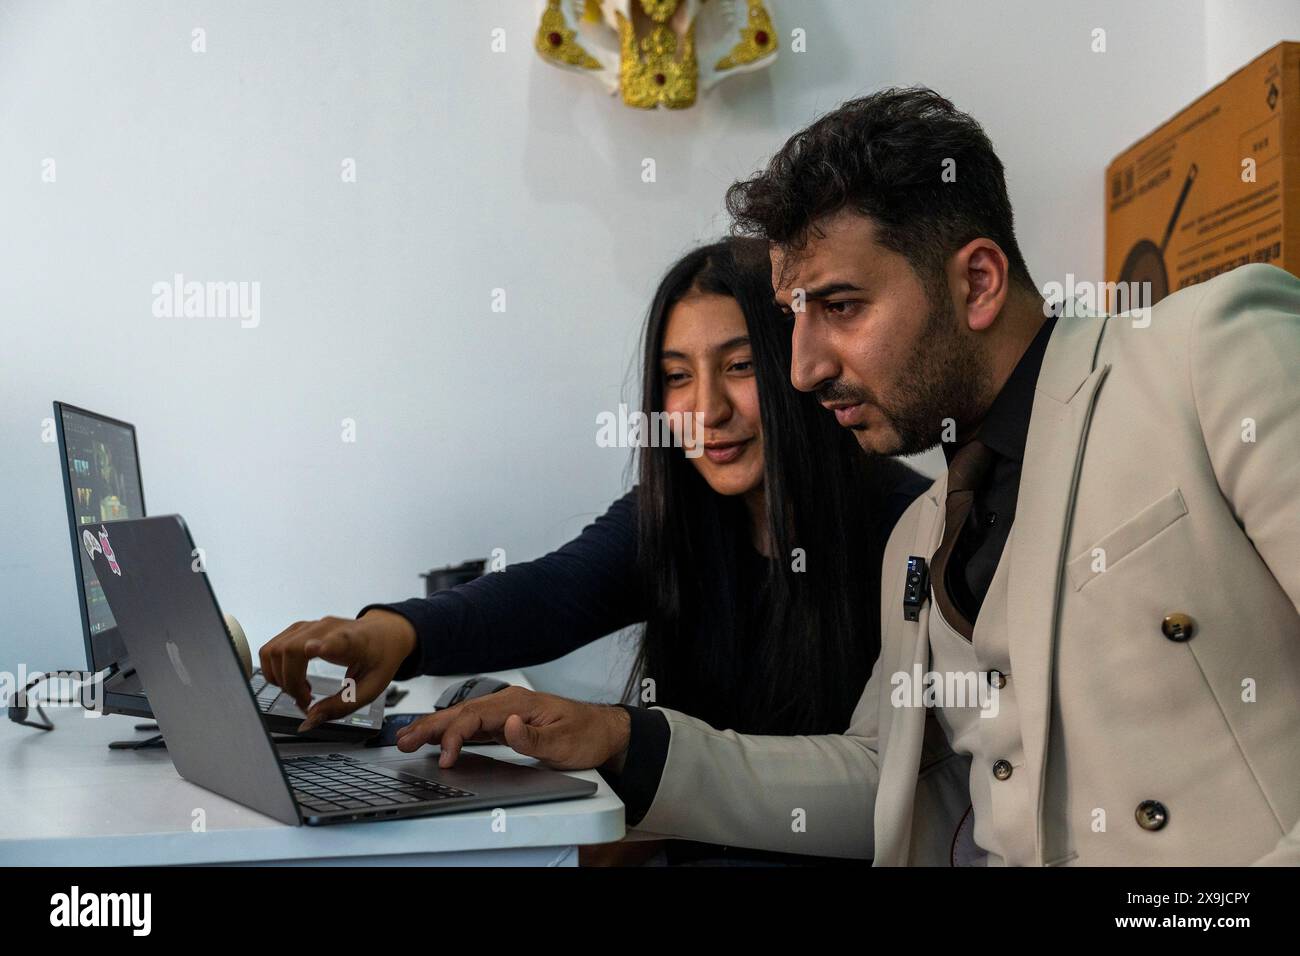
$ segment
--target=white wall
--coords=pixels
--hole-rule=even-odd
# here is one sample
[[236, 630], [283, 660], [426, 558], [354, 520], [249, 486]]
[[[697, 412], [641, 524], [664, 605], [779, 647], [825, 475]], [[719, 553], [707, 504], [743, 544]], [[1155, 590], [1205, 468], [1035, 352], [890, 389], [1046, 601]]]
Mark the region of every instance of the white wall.
[[[55, 397], [137, 422], [150, 512], [183, 512], [205, 549], [218, 594], [258, 644], [292, 621], [416, 593], [418, 571], [502, 548], [516, 562], [563, 543], [623, 489], [628, 453], [595, 447], [594, 415], [636, 395], [631, 370], [647, 296], [672, 256], [725, 227], [719, 198], [731, 180], [754, 169], [792, 131], [850, 95], [888, 84], [927, 82], [984, 122], [1007, 165], [1022, 243], [1037, 281], [1101, 272], [1102, 171], [1108, 159], [1204, 89], [1220, 58], [1205, 23], [1225, 16], [1221, 2], [1053, 2], [773, 2], [780, 32], [806, 28], [809, 53], [783, 53], [770, 71], [731, 80], [686, 113], [627, 110], [591, 82], [543, 65], [531, 49], [539, 2], [301, 2], [0, 3], [0, 315], [4, 319], [1, 440], [5, 487], [0, 562], [0, 669], [80, 666], [83, 660], [56, 447], [40, 440]], [[179, 272], [193, 279], [261, 282], [261, 323], [153, 317], [151, 286]], [[590, 694], [616, 682], [617, 653], [606, 643], [533, 674], [544, 687]], [[1225, 56], [1243, 62], [1278, 38], [1300, 35], [1292, 3], [1260, 4], [1288, 25], [1256, 24]], [[507, 53], [489, 51], [491, 28], [506, 28]], [[640, 182], [642, 158], [656, 158], [658, 183]], [[1107, 53], [1090, 52], [1092, 28], [1107, 29]], [[343, 158], [356, 158], [359, 182], [340, 182]], [[506, 288], [508, 312], [491, 312], [490, 291]], [[190, 52], [192, 28], [206, 29], [207, 53]], [[340, 441], [341, 419], [357, 420], [357, 443]], [[45, 158], [56, 160], [57, 182], [40, 181]]]
[[1204, 0], [1205, 12], [1206, 85], [1216, 84], [1282, 40], [1300, 41], [1300, 4], [1294, 0]]

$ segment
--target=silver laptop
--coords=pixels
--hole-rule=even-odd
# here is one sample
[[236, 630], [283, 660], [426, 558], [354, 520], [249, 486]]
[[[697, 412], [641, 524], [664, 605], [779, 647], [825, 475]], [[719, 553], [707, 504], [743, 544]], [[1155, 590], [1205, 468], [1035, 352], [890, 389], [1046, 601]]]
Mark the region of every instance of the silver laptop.
[[556, 772], [462, 753], [455, 768], [439, 769], [434, 747], [413, 755], [385, 747], [362, 752], [282, 757], [272, 742], [225, 626], [206, 573], [192, 568], [193, 541], [182, 518], [174, 515], [104, 523], [87, 550], [131, 659], [137, 669], [175, 767], [183, 778], [288, 824], [320, 824], [417, 816], [582, 797], [596, 793], [596, 784]]

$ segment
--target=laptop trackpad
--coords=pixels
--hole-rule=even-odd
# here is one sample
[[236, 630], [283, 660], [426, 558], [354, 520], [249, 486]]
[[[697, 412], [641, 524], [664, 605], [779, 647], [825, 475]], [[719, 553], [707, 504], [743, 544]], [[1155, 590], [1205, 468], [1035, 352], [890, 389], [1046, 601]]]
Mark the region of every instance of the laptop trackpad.
[[350, 754], [356, 760], [478, 793], [486, 791], [499, 792], [550, 790], [552, 785], [557, 789], [571, 789], [574, 784], [580, 788], [589, 787], [594, 792], [595, 786], [552, 770], [536, 766], [524, 766], [462, 751], [454, 767], [445, 770], [438, 766], [439, 750], [430, 747], [413, 754], [404, 754], [389, 747], [381, 750]]

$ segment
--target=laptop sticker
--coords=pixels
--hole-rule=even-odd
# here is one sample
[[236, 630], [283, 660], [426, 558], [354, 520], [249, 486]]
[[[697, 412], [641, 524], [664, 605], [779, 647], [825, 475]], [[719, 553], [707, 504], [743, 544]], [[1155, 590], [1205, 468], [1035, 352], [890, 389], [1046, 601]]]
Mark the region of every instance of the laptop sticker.
[[96, 553], [102, 553], [102, 549], [97, 538], [91, 530], [85, 529], [82, 536], [83, 544], [89, 558], [93, 562]]
[[102, 524], [98, 536], [104, 556], [108, 562], [111, 570], [115, 575], [120, 576], [122, 573], [108, 538], [108, 534], [105, 527]]

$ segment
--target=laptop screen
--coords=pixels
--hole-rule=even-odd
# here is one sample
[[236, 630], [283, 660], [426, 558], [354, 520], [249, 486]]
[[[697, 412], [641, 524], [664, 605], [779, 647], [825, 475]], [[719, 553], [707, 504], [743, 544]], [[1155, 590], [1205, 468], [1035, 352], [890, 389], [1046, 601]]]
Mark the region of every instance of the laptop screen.
[[146, 516], [135, 433], [133, 425], [56, 402], [61, 448], [64, 460], [69, 521], [71, 526], [89, 668], [96, 671], [109, 667], [125, 656], [125, 648], [117, 634], [115, 621], [85, 549], [79, 546], [80, 535], [87, 525], [97, 529], [102, 522]]

